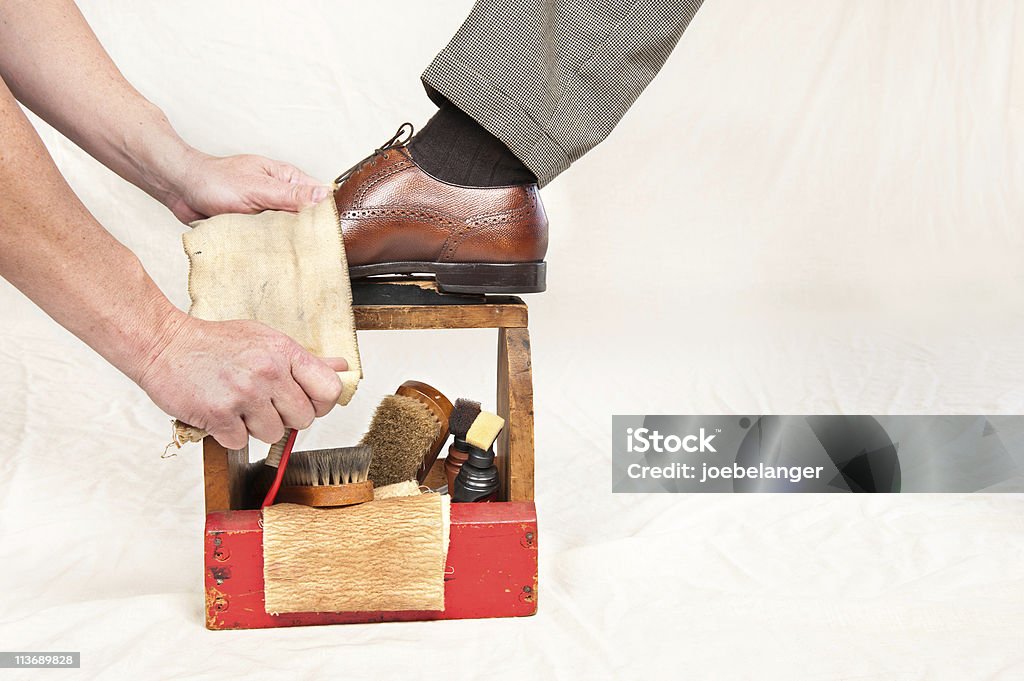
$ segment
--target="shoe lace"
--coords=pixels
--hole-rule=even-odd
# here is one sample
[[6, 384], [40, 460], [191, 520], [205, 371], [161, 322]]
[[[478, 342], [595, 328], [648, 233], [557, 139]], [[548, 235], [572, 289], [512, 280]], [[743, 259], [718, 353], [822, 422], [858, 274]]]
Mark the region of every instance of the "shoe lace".
[[380, 156], [387, 160], [389, 150], [407, 144], [414, 134], [414, 128], [411, 123], [405, 122], [399, 128], [393, 136], [385, 143], [371, 154], [350, 168], [335, 179], [335, 185], [340, 185], [352, 175], [364, 166], [368, 162], [375, 159]]

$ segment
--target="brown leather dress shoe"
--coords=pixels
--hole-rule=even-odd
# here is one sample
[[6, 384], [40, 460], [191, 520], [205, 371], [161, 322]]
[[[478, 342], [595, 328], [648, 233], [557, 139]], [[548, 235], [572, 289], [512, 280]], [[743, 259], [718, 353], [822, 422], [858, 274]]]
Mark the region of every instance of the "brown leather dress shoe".
[[525, 293], [545, 291], [546, 256], [549, 225], [536, 184], [489, 188], [467, 187], [446, 183], [427, 174], [414, 162], [402, 137], [404, 126], [392, 140], [336, 180], [335, 200], [341, 222], [350, 275], [353, 279], [379, 275], [408, 274], [433, 274], [439, 290], [456, 293]]

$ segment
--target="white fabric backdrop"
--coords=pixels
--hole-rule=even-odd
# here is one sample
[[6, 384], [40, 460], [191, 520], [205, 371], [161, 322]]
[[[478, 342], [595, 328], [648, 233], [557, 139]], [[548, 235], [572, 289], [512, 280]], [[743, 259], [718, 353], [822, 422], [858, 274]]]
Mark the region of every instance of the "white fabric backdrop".
[[[197, 446], [160, 460], [170, 423], [138, 389], [0, 280], [0, 300], [7, 322], [0, 337], [0, 583], [0, 643], [7, 650], [82, 650], [83, 669], [60, 678], [552, 678], [1007, 679], [1024, 677], [1024, 500], [1018, 495], [863, 497], [611, 495], [610, 415], [617, 413], [1015, 413], [1024, 410], [1024, 12], [1018, 2], [708, 0], [665, 69], [613, 136], [545, 191], [553, 232], [548, 293], [530, 298], [536, 384], [538, 504], [541, 527], [540, 614], [533, 619], [212, 632], [203, 629], [201, 466]], [[432, 110], [417, 76], [467, 13], [469, 0], [281, 3], [133, 2], [87, 0], [82, 9], [130, 81], [164, 109], [185, 138], [210, 153], [260, 153], [291, 161], [327, 180], [369, 152], [406, 119], [422, 125]], [[402, 334], [362, 333], [366, 379], [353, 405], [316, 424], [304, 444], [345, 444], [359, 436], [377, 399], [409, 377], [427, 380], [451, 395], [479, 396], [493, 407], [492, 332], [420, 332], [413, 352]], [[179, 224], [163, 209], [39, 123], [46, 144], [82, 199], [112, 232], [137, 252], [161, 287], [183, 308], [187, 303]]]

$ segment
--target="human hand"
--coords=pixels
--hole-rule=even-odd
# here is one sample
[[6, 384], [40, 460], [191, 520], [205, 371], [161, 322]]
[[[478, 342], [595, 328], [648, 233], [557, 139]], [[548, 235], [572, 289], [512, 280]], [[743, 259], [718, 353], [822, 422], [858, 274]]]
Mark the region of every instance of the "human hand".
[[323, 200], [330, 192], [329, 188], [292, 165], [255, 155], [241, 155], [217, 157], [191, 150], [178, 171], [178, 175], [173, 188], [160, 198], [181, 222], [186, 223], [224, 213], [256, 213], [266, 210], [298, 211]]
[[139, 374], [139, 384], [154, 402], [170, 415], [206, 431], [228, 449], [240, 449], [247, 444], [249, 434], [267, 443], [279, 441], [287, 428], [304, 429], [311, 424], [315, 416], [323, 416], [332, 409], [341, 392], [341, 382], [335, 372], [347, 370], [347, 361], [341, 358], [319, 359], [308, 352], [292, 339], [260, 323], [251, 321], [208, 322], [184, 316], [162, 341], [162, 348]]

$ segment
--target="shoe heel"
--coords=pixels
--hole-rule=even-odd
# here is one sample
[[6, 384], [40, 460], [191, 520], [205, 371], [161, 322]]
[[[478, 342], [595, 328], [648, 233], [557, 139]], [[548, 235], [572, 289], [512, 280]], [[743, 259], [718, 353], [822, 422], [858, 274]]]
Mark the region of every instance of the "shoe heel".
[[546, 263], [542, 262], [501, 264], [473, 263], [462, 263], [439, 268], [435, 274], [437, 287], [441, 292], [476, 294], [509, 294], [542, 292], [546, 290]]

